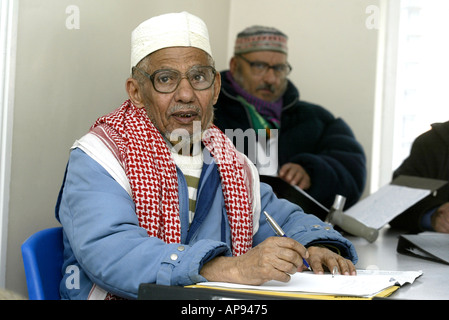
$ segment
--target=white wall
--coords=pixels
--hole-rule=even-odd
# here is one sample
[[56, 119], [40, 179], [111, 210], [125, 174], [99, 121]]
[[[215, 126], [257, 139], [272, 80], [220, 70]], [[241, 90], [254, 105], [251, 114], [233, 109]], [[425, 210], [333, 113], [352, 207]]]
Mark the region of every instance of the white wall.
[[[279, 0], [275, 2], [266, 0], [147, 0], [20, 0], [19, 14], [13, 142], [7, 253], [6, 288], [27, 295], [19, 245], [30, 235], [40, 229], [58, 225], [53, 211], [68, 156], [68, 150], [74, 140], [84, 134], [96, 118], [118, 107], [126, 98], [124, 83], [129, 71], [129, 51], [130, 33], [137, 24], [152, 16], [166, 12], [187, 10], [203, 18], [208, 25], [217, 69], [227, 68], [236, 33], [254, 23], [277, 26], [290, 36], [290, 62], [293, 67], [291, 78], [299, 86], [303, 99], [322, 105], [347, 121], [364, 147], [369, 159], [371, 155], [377, 42], [377, 31], [365, 28], [367, 5], [377, 4], [378, 0]], [[80, 10], [80, 29], [66, 29], [66, 8], [74, 3]]]

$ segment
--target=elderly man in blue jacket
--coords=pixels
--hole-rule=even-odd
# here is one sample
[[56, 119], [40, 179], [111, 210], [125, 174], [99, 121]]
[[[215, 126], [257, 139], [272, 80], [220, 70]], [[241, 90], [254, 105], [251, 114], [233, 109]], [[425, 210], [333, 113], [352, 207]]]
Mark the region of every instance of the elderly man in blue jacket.
[[[64, 230], [64, 266], [60, 290], [62, 299], [136, 299], [140, 283], [154, 283], [173, 286], [183, 286], [205, 281], [223, 281], [258, 285], [270, 280], [288, 281], [291, 274], [304, 270], [303, 258], [317, 274], [337, 267], [342, 274], [354, 275], [357, 255], [352, 244], [329, 226], [290, 202], [277, 199], [268, 185], [259, 182], [257, 171], [253, 165], [212, 122], [213, 108], [220, 90], [221, 77], [215, 70], [206, 27], [202, 20], [186, 12], [153, 17], [139, 25], [132, 33], [131, 65], [132, 75], [125, 83], [129, 98], [119, 108], [97, 120], [86, 135], [76, 141], [72, 148], [64, 180], [56, 206], [56, 215]], [[288, 237], [273, 237], [274, 233], [263, 217], [263, 211], [269, 212], [285, 231]]]
[[[247, 28], [238, 34], [235, 42], [234, 55], [231, 60], [229, 70], [222, 71], [222, 87], [215, 111], [215, 124], [231, 138], [236, 130], [240, 130], [250, 138], [241, 142], [241, 133], [234, 141], [237, 149], [245, 153], [257, 166], [261, 175], [276, 176], [304, 190], [327, 208], [331, 207], [336, 194], [346, 196], [346, 209], [357, 202], [364, 190], [366, 177], [366, 161], [364, 151], [350, 128], [343, 119], [334, 117], [331, 112], [318, 105], [301, 100], [298, 89], [287, 77], [292, 69], [288, 61], [287, 36], [276, 28], [261, 26], [253, 26]], [[247, 132], [254, 132], [255, 138]]]

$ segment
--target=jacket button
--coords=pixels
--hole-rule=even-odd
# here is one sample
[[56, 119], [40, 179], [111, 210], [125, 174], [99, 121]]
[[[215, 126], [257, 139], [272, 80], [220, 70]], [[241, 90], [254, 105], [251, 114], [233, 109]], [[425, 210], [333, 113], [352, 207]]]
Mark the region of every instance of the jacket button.
[[178, 255], [176, 254], [172, 254], [171, 253], [170, 258], [172, 261], [176, 261], [178, 259]]

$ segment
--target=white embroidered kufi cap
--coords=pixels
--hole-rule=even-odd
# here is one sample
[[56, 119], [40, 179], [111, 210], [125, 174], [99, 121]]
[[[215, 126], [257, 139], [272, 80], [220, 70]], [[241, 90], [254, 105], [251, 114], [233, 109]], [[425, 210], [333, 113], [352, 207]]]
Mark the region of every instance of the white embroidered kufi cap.
[[195, 47], [201, 49], [212, 56], [207, 26], [201, 19], [187, 12], [182, 12], [178, 13], [171, 13], [158, 16], [149, 19], [143, 22], [132, 32], [131, 39], [131, 68], [135, 66], [146, 56], [160, 49], [171, 47]]

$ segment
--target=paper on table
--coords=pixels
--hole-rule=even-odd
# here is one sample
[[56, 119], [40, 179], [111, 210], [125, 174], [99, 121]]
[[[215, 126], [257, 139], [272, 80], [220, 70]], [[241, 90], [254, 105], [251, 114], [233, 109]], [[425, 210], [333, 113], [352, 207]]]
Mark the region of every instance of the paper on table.
[[359, 276], [373, 276], [380, 275], [389, 276], [395, 279], [396, 283], [397, 284], [401, 286], [405, 284], [405, 283], [409, 283], [412, 284], [416, 278], [420, 277], [423, 273], [422, 271], [400, 271], [378, 270], [357, 270], [358, 277]]
[[374, 193], [358, 202], [343, 213], [353, 217], [367, 226], [372, 228], [379, 229], [394, 219], [394, 218], [431, 193], [431, 190], [414, 188], [389, 184], [384, 186]]
[[386, 289], [395, 285], [402, 285], [407, 282], [411, 283], [423, 273], [421, 271], [411, 272], [384, 271], [374, 270], [358, 270], [358, 276], [348, 276], [338, 275], [333, 278], [331, 274], [318, 275], [311, 272], [298, 272], [291, 276], [291, 280], [287, 283], [276, 281], [270, 281], [260, 286], [245, 285], [220, 282], [204, 282], [196, 284], [202, 286], [217, 287], [241, 290], [256, 290], [267, 291], [312, 293], [316, 294], [349, 296], [370, 297]]

